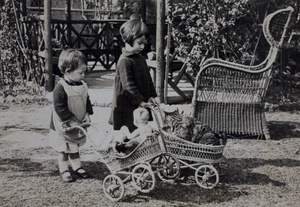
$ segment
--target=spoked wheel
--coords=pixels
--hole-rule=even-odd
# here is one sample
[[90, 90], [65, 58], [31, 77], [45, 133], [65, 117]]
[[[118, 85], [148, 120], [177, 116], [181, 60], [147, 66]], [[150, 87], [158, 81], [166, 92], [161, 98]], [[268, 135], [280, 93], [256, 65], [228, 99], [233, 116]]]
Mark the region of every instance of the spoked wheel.
[[103, 182], [103, 188], [105, 196], [109, 199], [113, 201], [118, 201], [122, 199], [124, 195], [125, 191], [124, 185], [123, 182], [120, 177], [111, 174], [111, 175], [106, 176]]
[[227, 158], [224, 156], [223, 155], [219, 163], [217, 163], [215, 167], [217, 170], [220, 176], [225, 176], [223, 175], [227, 174], [228, 170], [229, 170], [229, 166]]
[[152, 164], [158, 168], [158, 174], [157, 172], [158, 177], [162, 180], [166, 180], [175, 179], [178, 177], [179, 177], [180, 171], [180, 165], [177, 159], [171, 155], [167, 153], [165, 154], [163, 154], [157, 157], [153, 160], [152, 159], [151, 165], [152, 167]]
[[216, 169], [211, 165], [203, 165], [201, 166], [200, 166], [196, 169], [195, 176], [196, 181], [199, 186], [206, 189], [212, 189], [218, 184], [219, 180], [219, 175]]
[[143, 193], [147, 193], [154, 189], [156, 182], [156, 180], [154, 174], [152, 170], [148, 165], [144, 164], [140, 164], [136, 166], [135, 166], [132, 171], [132, 183], [134, 187], [138, 190]]

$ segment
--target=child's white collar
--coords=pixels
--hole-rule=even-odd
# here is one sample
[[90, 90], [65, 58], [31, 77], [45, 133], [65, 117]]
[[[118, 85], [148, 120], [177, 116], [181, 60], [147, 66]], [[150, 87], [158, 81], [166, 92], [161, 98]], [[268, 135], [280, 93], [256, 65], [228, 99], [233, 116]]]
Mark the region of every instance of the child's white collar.
[[132, 52], [133, 50], [133, 49], [127, 42], [125, 45], [125, 50], [129, 52]]

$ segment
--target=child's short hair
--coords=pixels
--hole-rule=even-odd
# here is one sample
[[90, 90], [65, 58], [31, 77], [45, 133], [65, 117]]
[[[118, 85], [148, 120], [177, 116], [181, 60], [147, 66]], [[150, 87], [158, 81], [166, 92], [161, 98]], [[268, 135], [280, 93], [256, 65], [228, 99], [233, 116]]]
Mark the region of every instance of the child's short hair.
[[61, 72], [62, 73], [64, 74], [65, 73], [67, 69], [69, 69], [68, 71], [70, 72], [74, 70], [78, 67], [79, 61], [83, 62], [82, 63], [87, 65], [87, 60], [83, 53], [77, 50], [73, 49], [68, 49], [62, 51], [59, 57], [58, 66]]
[[132, 46], [134, 40], [144, 35], [147, 36], [148, 34], [148, 29], [145, 23], [144, 24], [141, 20], [133, 19], [126, 22], [121, 26], [120, 31], [121, 36], [125, 43], [127, 43]]

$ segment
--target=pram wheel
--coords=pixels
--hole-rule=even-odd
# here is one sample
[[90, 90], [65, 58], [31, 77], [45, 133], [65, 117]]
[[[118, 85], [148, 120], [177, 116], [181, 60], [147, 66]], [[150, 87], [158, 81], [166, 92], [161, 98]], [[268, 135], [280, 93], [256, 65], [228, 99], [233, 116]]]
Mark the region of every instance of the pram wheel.
[[177, 179], [175, 178], [179, 177], [180, 171], [180, 165], [177, 159], [171, 155], [166, 153], [167, 154], [163, 154], [157, 157], [151, 161], [151, 166], [155, 166], [156, 169], [157, 167], [158, 172], [157, 174], [160, 179], [166, 181], [172, 179]]
[[228, 161], [226, 157], [222, 155], [222, 157], [219, 163], [215, 164], [217, 165], [215, 166], [220, 176], [225, 176], [223, 175], [227, 174], [228, 170], [229, 170], [229, 166]]
[[219, 175], [216, 169], [211, 165], [203, 165], [201, 166], [200, 166], [196, 169], [195, 176], [196, 181], [199, 186], [206, 189], [212, 189], [218, 184], [219, 180]]
[[132, 183], [134, 187], [138, 190], [143, 193], [148, 193], [155, 188], [156, 180], [154, 174], [152, 170], [148, 165], [144, 164], [140, 164], [136, 166], [135, 166], [132, 171]]
[[111, 174], [107, 176], [106, 176], [103, 182], [103, 188], [105, 196], [109, 199], [113, 201], [118, 201], [122, 199], [124, 195], [125, 191], [124, 185], [123, 182], [120, 177]]

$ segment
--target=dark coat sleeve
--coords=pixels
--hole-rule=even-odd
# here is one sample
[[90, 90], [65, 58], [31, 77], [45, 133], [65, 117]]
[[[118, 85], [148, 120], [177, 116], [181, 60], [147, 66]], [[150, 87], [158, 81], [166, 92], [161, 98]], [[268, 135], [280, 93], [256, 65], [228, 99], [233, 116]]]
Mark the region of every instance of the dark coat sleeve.
[[53, 97], [54, 109], [62, 121], [62, 122], [66, 122], [72, 119], [72, 118], [76, 116], [69, 110], [68, 105], [68, 97], [63, 87], [59, 82], [54, 89], [53, 92]]
[[137, 105], [141, 103], [144, 99], [144, 98], [140, 93], [136, 86], [135, 82], [134, 81], [132, 68], [133, 68], [131, 61], [128, 59], [122, 59], [118, 64], [118, 68], [120, 75], [120, 79], [124, 92], [130, 99], [133, 105]]
[[152, 78], [149, 72], [149, 77], [150, 91], [150, 97], [154, 98], [157, 97], [157, 93], [155, 89], [154, 82], [153, 84]]

